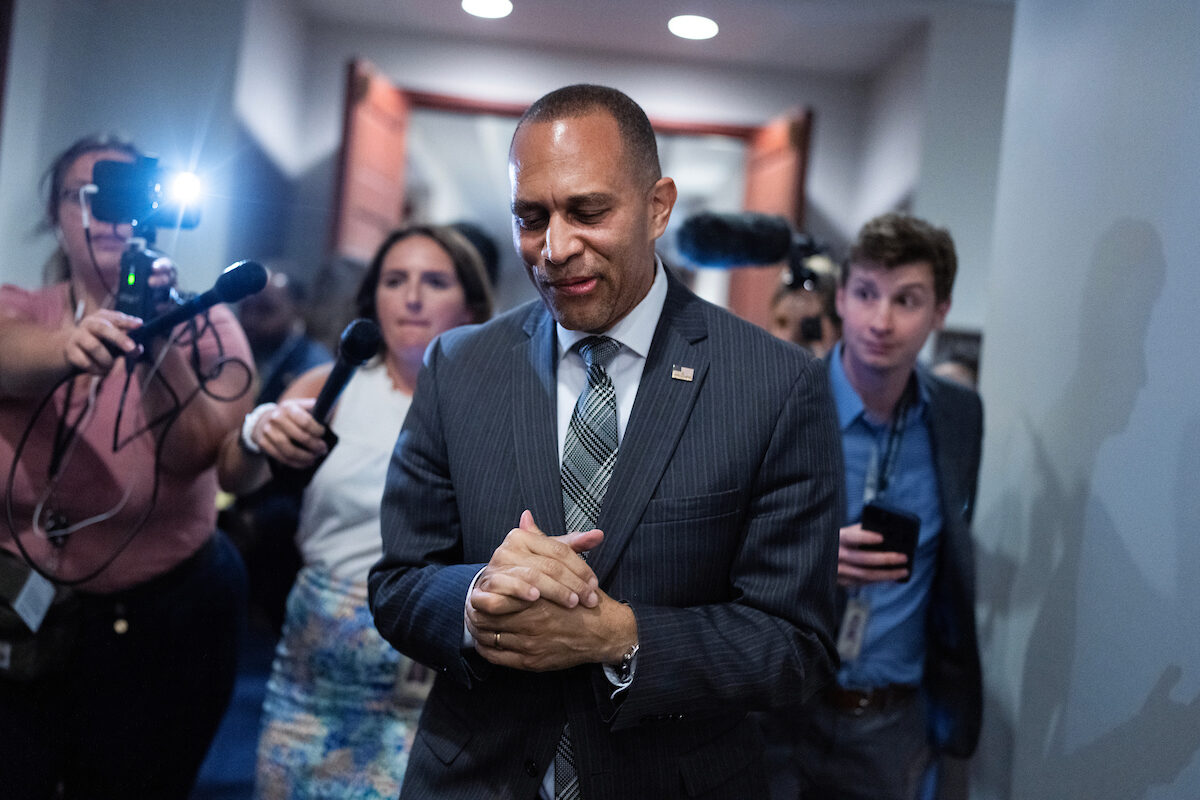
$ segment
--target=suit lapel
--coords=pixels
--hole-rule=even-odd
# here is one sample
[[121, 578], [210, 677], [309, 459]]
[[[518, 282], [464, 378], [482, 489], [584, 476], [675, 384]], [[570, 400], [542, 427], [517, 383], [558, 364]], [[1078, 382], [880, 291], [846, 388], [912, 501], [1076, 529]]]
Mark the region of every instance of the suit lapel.
[[512, 414], [517, 468], [521, 492], [541, 529], [549, 535], [562, 535], [564, 523], [556, 437], [556, 407], [555, 328], [551, 317], [539, 302], [533, 308], [524, 327], [530, 339], [514, 348], [515, 373]]
[[[707, 327], [699, 306], [700, 301], [668, 274], [668, 294], [645, 364], [632, 412], [621, 443], [617, 461], [598, 524], [605, 534], [604, 542], [589, 556], [589, 563], [602, 585], [617, 562], [668, 464], [685, 427], [709, 367], [708, 349], [701, 344], [707, 335]], [[690, 380], [672, 377], [674, 367], [691, 368]]]
[[953, 504], [965, 496], [961, 486], [962, 475], [957, 461], [955, 448], [947, 443], [953, 443], [958, 432], [956, 422], [952, 417], [952, 409], [945, 405], [942, 387], [919, 366], [916, 370], [917, 378], [929, 397], [929, 408], [928, 421], [934, 458], [934, 463], [942, 504], [944, 524], [957, 526], [963, 507], [955, 508]]

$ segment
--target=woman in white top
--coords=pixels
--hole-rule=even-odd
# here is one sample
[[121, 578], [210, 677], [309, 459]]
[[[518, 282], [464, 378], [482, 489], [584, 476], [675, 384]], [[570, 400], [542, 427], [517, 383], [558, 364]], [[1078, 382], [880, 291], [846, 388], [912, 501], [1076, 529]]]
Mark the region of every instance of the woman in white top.
[[465, 238], [441, 226], [413, 226], [392, 233], [378, 249], [357, 292], [358, 316], [376, 320], [383, 335], [379, 354], [355, 372], [339, 399], [329, 426], [337, 436], [337, 446], [327, 450], [324, 429], [309, 412], [333, 365], [320, 366], [299, 377], [281, 396], [278, 405], [266, 404], [248, 415], [241, 436], [229, 436], [222, 450], [220, 478], [225, 489], [244, 494], [269, 480], [268, 458], [299, 470], [321, 463], [303, 494], [297, 542], [305, 563], [289, 596], [286, 620], [269, 679], [257, 759], [256, 794], [260, 798], [397, 797], [423, 700], [433, 679], [428, 670], [395, 652], [376, 632], [367, 604], [367, 571], [381, 554], [379, 507], [392, 450], [411, 400], [424, 352], [433, 337], [458, 325], [485, 321], [491, 314], [491, 296], [481, 259]]

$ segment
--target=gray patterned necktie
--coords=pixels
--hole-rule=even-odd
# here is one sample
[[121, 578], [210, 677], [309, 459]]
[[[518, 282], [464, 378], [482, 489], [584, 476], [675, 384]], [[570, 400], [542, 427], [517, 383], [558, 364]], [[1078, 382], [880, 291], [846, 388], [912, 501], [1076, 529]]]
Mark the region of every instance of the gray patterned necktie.
[[[565, 523], [567, 532], [589, 530], [595, 527], [613, 470], [618, 448], [615, 388], [605, 368], [620, 349], [620, 344], [609, 337], [593, 336], [580, 341], [578, 349], [587, 367], [587, 383], [574, 408], [565, 440], [561, 471]], [[555, 755], [555, 800], [579, 800], [581, 796], [569, 726], [565, 724]]]
[[578, 349], [587, 367], [587, 385], [579, 397], [571, 417], [564, 445], [561, 474], [566, 531], [586, 531], [595, 527], [617, 455], [617, 416], [615, 390], [606, 368], [620, 348], [620, 343], [608, 337], [593, 336], [580, 341]]

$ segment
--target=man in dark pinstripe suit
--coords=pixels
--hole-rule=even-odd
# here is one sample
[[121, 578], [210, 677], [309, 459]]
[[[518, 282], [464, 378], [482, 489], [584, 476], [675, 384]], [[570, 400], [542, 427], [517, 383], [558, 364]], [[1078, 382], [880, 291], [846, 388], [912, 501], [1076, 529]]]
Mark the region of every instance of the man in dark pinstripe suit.
[[[832, 665], [838, 518], [842, 508], [841, 457], [825, 368], [804, 353], [694, 296], [665, 270], [653, 251], [676, 201], [675, 183], [660, 174], [653, 132], [642, 110], [620, 91], [573, 85], [535, 102], [519, 123], [510, 152], [515, 243], [542, 298], [478, 328], [459, 329], [433, 343], [392, 462], [383, 502], [384, 556], [370, 573], [371, 600], [378, 628], [395, 647], [441, 672], [426, 705], [402, 790], [404, 798], [554, 798], [555, 748], [568, 722], [581, 795], [587, 800], [688, 797], [753, 799], [766, 793], [761, 739], [747, 713], [809, 695], [828, 680]], [[595, 530], [566, 532], [559, 462], [572, 409], [587, 381], [578, 341], [600, 333], [620, 344], [607, 370], [614, 387], [619, 446]]]

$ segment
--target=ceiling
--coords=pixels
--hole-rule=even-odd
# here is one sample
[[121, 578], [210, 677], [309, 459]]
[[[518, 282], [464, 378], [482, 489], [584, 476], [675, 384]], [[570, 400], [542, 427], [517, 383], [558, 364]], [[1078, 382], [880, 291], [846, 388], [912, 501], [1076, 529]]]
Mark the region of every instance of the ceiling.
[[[462, 11], [458, 0], [293, 0], [302, 6], [306, 15], [316, 20], [499, 43], [670, 58], [699, 63], [868, 76], [927, 23], [931, 9], [955, 3], [1011, 4], [1013, 0], [595, 0], [513, 0], [514, 12], [503, 20], [480, 20]], [[721, 28], [717, 38], [701, 42], [682, 40], [668, 33], [665, 22], [678, 13], [696, 13], [712, 17]]]

